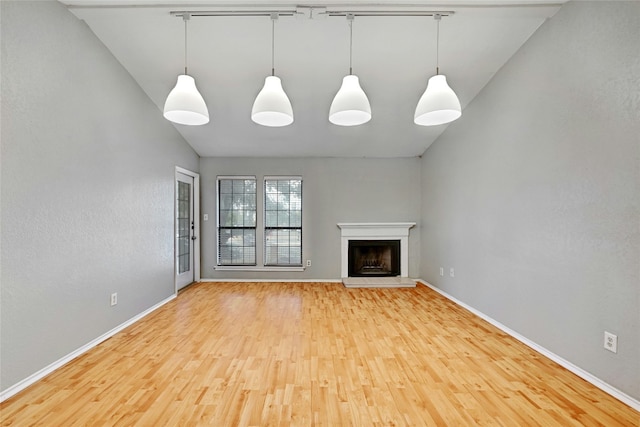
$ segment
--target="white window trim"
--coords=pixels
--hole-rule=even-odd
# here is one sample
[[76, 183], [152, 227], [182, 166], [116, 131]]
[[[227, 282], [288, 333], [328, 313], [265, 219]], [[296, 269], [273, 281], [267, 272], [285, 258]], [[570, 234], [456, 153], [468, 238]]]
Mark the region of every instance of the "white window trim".
[[256, 223], [256, 251], [258, 251], [258, 231], [260, 231], [261, 248], [262, 256], [262, 265], [250, 266], [244, 266], [240, 265], [236, 266], [222, 265], [218, 265], [219, 257], [219, 181], [223, 179], [252, 179], [256, 180], [256, 187], [258, 187], [258, 179], [256, 175], [218, 175], [216, 179], [216, 262], [213, 268], [216, 271], [264, 272], [303, 272], [308, 268], [304, 266], [304, 256], [301, 254], [302, 266], [272, 266], [274, 265], [265, 266], [264, 253], [265, 210], [264, 191], [265, 180], [272, 179], [298, 179], [302, 182], [304, 182], [302, 175], [265, 175], [261, 177], [261, 192], [255, 195], [262, 198], [262, 204], [258, 203], [262, 208], [262, 224]]
[[276, 266], [270, 266], [262, 267], [258, 266], [254, 267], [250, 266], [216, 266], [213, 270], [220, 271], [243, 271], [266, 272], [301, 272], [306, 270], [305, 266], [300, 267], [296, 267], [284, 266], [280, 267]]

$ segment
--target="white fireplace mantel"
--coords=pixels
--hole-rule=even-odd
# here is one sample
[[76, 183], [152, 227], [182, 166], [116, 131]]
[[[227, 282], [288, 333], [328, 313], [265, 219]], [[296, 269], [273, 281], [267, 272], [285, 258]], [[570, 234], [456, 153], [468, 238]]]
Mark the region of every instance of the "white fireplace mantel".
[[343, 278], [348, 277], [348, 246], [349, 240], [400, 240], [400, 277], [408, 277], [408, 246], [409, 229], [417, 224], [414, 222], [396, 222], [392, 223], [338, 223], [337, 225], [341, 230], [341, 275]]

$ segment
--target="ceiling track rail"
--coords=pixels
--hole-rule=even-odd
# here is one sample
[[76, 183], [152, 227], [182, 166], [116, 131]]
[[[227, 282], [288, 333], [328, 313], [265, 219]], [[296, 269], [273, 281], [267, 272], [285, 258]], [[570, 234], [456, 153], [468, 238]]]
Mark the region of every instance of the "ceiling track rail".
[[333, 10], [329, 11], [325, 8], [317, 7], [299, 7], [295, 9], [253, 10], [211, 10], [207, 11], [197, 10], [191, 10], [171, 11], [170, 14], [177, 17], [182, 17], [187, 14], [191, 17], [254, 17], [265, 16], [269, 17], [276, 14], [280, 17], [308, 17], [306, 18], [343, 17], [349, 16], [358, 17], [427, 17], [438, 15], [444, 17], [453, 15], [456, 12], [449, 10], [426, 10], [422, 11], [416, 10]]
[[172, 11], [170, 14], [177, 17], [181, 17], [186, 14], [188, 14], [192, 17], [249, 17], [270, 16], [274, 13], [281, 17], [290, 16], [296, 16], [297, 12], [294, 10], [258, 10], [236, 11], [226, 11], [222, 10], [214, 11], [197, 11], [186, 10], [182, 11]]
[[433, 16], [437, 14], [441, 16], [449, 16], [454, 14], [454, 11], [449, 10], [447, 11], [330, 11], [326, 12], [327, 16], [334, 17], [344, 17], [350, 15], [355, 17], [364, 16], [368, 17], [372, 16], [393, 17], [410, 17], [417, 16], [415, 17]]

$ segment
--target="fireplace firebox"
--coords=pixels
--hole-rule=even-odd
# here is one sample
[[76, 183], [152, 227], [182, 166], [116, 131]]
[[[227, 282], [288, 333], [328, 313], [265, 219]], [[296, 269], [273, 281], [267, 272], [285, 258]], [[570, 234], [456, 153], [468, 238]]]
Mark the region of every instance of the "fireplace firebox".
[[348, 273], [349, 277], [377, 277], [400, 276], [400, 240], [349, 240], [348, 245]]

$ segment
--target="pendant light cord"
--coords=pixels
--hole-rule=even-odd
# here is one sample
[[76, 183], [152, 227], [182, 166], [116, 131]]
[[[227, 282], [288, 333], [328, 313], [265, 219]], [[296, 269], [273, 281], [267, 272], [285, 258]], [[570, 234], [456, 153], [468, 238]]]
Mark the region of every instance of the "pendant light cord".
[[347, 14], [347, 19], [349, 24], [350, 34], [349, 55], [349, 75], [352, 75], [352, 60], [353, 30], [353, 25], [354, 15], [352, 14]]
[[434, 19], [436, 20], [437, 24], [436, 48], [436, 75], [440, 74], [439, 73], [439, 27], [441, 18], [441, 14], [434, 14]]
[[274, 61], [275, 55], [275, 22], [277, 18], [278, 20], [278, 13], [273, 13], [275, 14], [271, 14], [272, 26], [272, 53], [271, 57], [272, 67], [272, 76], [275, 76], [275, 66], [274, 68], [275, 59]]
[[184, 58], [185, 70], [184, 74], [187, 75], [187, 45], [188, 47], [187, 38], [187, 23], [190, 18], [190, 14], [189, 13], [185, 13], [184, 15], [183, 13], [184, 29]]

